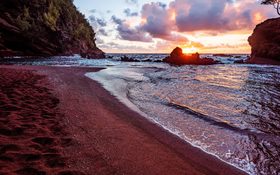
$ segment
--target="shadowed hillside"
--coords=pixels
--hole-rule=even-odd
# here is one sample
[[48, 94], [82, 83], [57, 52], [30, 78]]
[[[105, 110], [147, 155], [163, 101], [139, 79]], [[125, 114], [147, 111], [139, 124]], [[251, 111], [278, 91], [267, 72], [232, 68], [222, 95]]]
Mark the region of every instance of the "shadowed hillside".
[[73, 4], [72, 0], [27, 0], [29, 1], [21, 0], [2, 0], [0, 3], [0, 56], [13, 56], [17, 55], [28, 56], [35, 56], [40, 55], [40, 56], [63, 55], [80, 54], [84, 57], [100, 58], [104, 56], [104, 53], [96, 47], [95, 40], [95, 34], [92, 28], [85, 18], [76, 8]]
[[254, 30], [253, 34], [249, 37], [248, 41], [252, 48], [252, 53], [251, 57], [250, 62], [255, 63], [263, 63], [280, 64], [280, 18], [276, 18], [272, 19], [269, 19], [258, 25], [256, 27]]

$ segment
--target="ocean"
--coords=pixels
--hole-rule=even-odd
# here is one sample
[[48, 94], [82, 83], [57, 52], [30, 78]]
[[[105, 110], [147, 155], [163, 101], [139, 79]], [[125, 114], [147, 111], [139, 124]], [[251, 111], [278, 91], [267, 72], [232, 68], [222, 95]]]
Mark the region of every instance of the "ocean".
[[123, 54], [109, 54], [107, 59], [95, 60], [82, 59], [77, 55], [70, 57], [61, 57], [30, 59], [10, 58], [2, 61], [10, 64], [33, 65], [72, 66], [101, 67], [106, 69], [94, 73], [88, 72], [86, 76], [98, 82], [123, 103], [143, 116], [189, 143], [222, 160], [251, 174], [267, 174], [276, 175], [280, 174], [280, 66], [236, 64], [233, 61], [246, 59], [248, 55], [202, 55], [221, 61], [222, 64], [203, 66], [171, 66], [165, 63], [157, 62], [168, 55], [162, 54], [124, 54], [139, 61], [135, 62], [126, 62], [120, 61]]

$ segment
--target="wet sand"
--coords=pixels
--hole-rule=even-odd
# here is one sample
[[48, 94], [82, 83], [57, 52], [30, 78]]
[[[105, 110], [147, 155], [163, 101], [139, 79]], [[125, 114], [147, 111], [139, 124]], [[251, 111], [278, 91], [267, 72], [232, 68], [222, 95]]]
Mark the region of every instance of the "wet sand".
[[121, 103], [97, 83], [83, 75], [87, 72], [92, 72], [100, 70], [93, 68], [71, 68], [28, 66], [0, 66], [0, 79], [1, 83], [0, 102], [0, 174], [58, 174], [62, 175], [71, 174], [177, 174], [243, 174], [245, 173], [192, 146], [131, 110]]

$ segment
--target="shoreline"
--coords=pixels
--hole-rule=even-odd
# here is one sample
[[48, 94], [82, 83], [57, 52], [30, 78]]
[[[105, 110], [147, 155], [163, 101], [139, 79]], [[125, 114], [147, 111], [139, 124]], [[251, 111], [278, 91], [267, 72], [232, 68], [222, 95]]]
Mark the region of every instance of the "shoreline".
[[97, 68], [68, 67], [64, 68], [59, 67], [29, 66], [0, 66], [1, 69], [4, 68], [24, 70], [33, 70], [37, 73], [46, 76], [54, 93], [60, 101], [59, 108], [65, 115], [64, 123], [66, 131], [73, 137], [76, 143], [64, 149], [70, 168], [82, 170], [87, 174], [97, 173], [98, 174], [201, 174], [246, 174], [246, 173], [224, 162], [216, 157], [205, 152], [180, 139], [156, 124], [143, 117], [120, 102], [114, 97], [98, 83], [85, 76], [85, 73], [101, 70]]
[[[146, 113], [142, 112], [132, 101], [130, 101], [126, 93], [126, 88], [127, 90], [128, 83], [119, 79], [118, 81], [114, 81], [114, 86], [110, 86], [111, 82], [110, 83], [111, 78], [107, 78], [110, 77], [110, 73], [109, 74], [106, 70], [111, 68], [105, 68], [97, 72], [89, 72], [85, 74], [85, 76], [98, 83], [115, 98], [117, 98], [119, 102], [120, 102], [126, 106], [131, 110], [135, 112], [140, 116], [144, 118], [148, 122], [153, 123], [158, 127], [162, 128], [164, 131], [169, 133], [173, 136], [177, 137], [177, 139], [181, 140], [187, 144], [188, 144], [204, 152], [209, 155], [213, 156], [223, 162], [238, 169], [247, 173], [246, 171], [236, 165], [229, 163], [222, 159], [218, 156], [188, 141], [183, 138], [178, 134], [169, 129], [169, 128], [162, 125], [157, 121], [148, 117]], [[108, 71], [111, 72], [113, 71], [111, 70]]]
[[[110, 68], [106, 68], [96, 72], [89, 72], [84, 75], [94, 81], [98, 82], [101, 86], [113, 96], [118, 99], [118, 101], [122, 103], [126, 106], [131, 110], [135, 112], [140, 116], [144, 118], [149, 122], [153, 123], [158, 127], [162, 128], [165, 132], [169, 132], [171, 134], [184, 142], [185, 142], [193, 147], [197, 148], [202, 151], [210, 155], [215, 157], [223, 162], [240, 170], [245, 172], [247, 171], [243, 170], [236, 165], [229, 163], [222, 159], [218, 156], [212, 153], [207, 151], [201, 147], [198, 146], [186, 140], [176, 133], [169, 129], [169, 128], [162, 125], [155, 120], [152, 119], [148, 117], [146, 113], [142, 112], [133, 102], [131, 102], [127, 96], [126, 91], [128, 85], [129, 84], [121, 79], [117, 80], [119, 81], [114, 81], [114, 86], [111, 86], [112, 80], [115, 78], [111, 79], [110, 77], [110, 73], [107, 72]], [[109, 72], [112, 72], [112, 70], [109, 70]]]

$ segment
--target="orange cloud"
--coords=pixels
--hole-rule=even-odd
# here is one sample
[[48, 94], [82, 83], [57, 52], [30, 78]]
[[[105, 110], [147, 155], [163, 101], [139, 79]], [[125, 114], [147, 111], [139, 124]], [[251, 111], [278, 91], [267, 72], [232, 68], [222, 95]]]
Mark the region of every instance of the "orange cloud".
[[149, 48], [154, 48], [155, 52], [170, 52], [174, 47], [179, 46], [185, 49], [186, 52], [191, 51], [198, 51], [204, 53], [250, 53], [250, 48], [247, 39], [256, 25], [267, 18], [275, 16], [274, 11], [266, 6], [263, 6], [255, 0], [201, 0], [197, 1], [191, 0], [174, 0], [167, 5], [159, 2], [155, 3], [155, 2], [144, 4], [138, 17], [133, 17], [125, 20], [117, 19], [114, 15], [112, 19], [116, 25], [120, 40], [147, 42], [145, 44], [149, 45]]

